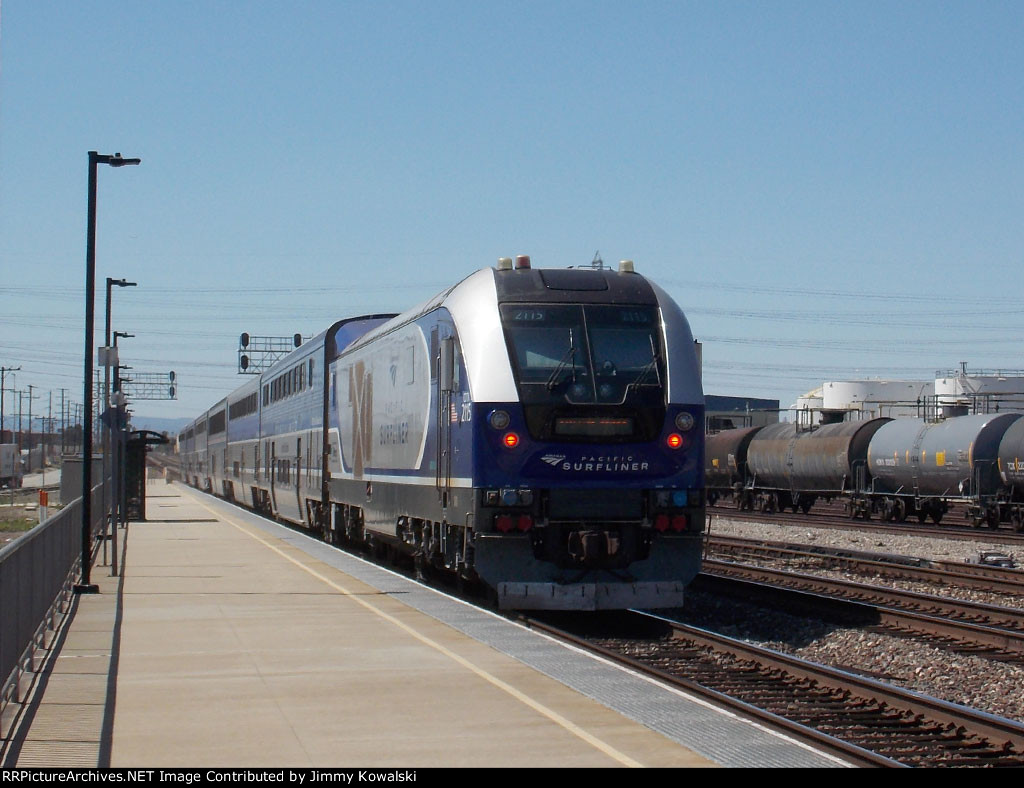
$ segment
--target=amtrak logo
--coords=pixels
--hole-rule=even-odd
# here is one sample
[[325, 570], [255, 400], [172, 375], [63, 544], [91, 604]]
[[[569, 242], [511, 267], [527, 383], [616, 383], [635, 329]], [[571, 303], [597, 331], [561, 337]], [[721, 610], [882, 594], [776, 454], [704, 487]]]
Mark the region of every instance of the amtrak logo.
[[649, 462], [631, 455], [606, 456], [588, 455], [571, 458], [563, 454], [547, 454], [540, 457], [542, 461], [563, 471], [597, 473], [606, 472], [621, 473], [644, 472], [650, 470]]

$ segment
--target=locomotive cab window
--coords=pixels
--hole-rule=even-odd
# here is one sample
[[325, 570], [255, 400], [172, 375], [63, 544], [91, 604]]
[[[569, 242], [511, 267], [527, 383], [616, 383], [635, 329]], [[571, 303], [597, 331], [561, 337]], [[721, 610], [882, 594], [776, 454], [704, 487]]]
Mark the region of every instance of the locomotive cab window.
[[[657, 434], [659, 413], [664, 413], [665, 364], [660, 335], [660, 316], [657, 308], [647, 305], [599, 305], [503, 304], [501, 314], [520, 397], [526, 407], [531, 434], [535, 437], [567, 436], [583, 440], [600, 437], [625, 440]], [[605, 423], [605, 418], [616, 418], [615, 424]]]
[[531, 400], [539, 394], [547, 399], [577, 403], [623, 404], [646, 387], [661, 391], [664, 371], [657, 309], [648, 306], [562, 305], [507, 305], [502, 305], [502, 316], [508, 343], [520, 387], [530, 389], [541, 386], [549, 392], [532, 391]]

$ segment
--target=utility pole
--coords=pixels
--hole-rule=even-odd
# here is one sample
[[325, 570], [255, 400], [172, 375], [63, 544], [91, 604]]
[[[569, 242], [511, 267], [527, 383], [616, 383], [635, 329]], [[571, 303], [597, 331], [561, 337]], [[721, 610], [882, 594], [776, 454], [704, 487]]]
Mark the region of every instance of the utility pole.
[[26, 470], [31, 471], [35, 470], [32, 466], [32, 456], [31, 452], [32, 448], [32, 402], [34, 398], [33, 391], [35, 386], [32, 384], [28, 384], [28, 399], [29, 403], [28, 408], [29, 409], [28, 420], [29, 433], [28, 438], [28, 461]]
[[45, 470], [47, 459], [48, 448], [46, 437], [50, 436], [53, 430], [52, 401], [52, 390], [48, 392], [48, 415], [47, 419], [48, 427], [47, 431], [44, 435], [43, 454], [43, 483], [45, 486]]
[[5, 379], [7, 373], [21, 370], [20, 366], [16, 368], [0, 367], [0, 441], [1, 443], [4, 430], [4, 402], [6, 391]]
[[62, 429], [61, 452], [62, 458], [66, 451], [66, 439], [67, 423], [65, 413], [65, 393], [68, 389], [62, 388], [60, 389], [61, 395], [61, 411]]

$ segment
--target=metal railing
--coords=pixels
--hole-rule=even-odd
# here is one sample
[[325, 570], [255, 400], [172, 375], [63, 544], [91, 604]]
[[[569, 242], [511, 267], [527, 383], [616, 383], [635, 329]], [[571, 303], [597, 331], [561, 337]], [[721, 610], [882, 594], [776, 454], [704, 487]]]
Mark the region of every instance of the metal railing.
[[[31, 672], [36, 651], [46, 647], [48, 638], [57, 628], [59, 618], [67, 611], [73, 596], [73, 586], [81, 574], [82, 529], [81, 514], [82, 499], [78, 498], [42, 523], [0, 549], [0, 681], [0, 713], [11, 700], [21, 701], [22, 677]], [[103, 484], [92, 488], [92, 508], [93, 558], [100, 543], [96, 538], [105, 519], [103, 507]]]

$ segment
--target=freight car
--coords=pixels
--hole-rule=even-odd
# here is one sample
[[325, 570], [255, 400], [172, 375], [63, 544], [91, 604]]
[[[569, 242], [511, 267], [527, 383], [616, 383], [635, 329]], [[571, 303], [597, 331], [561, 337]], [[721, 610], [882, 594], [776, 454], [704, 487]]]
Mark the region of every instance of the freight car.
[[743, 474], [731, 484], [740, 508], [769, 512], [790, 508], [807, 513], [819, 498], [829, 500], [838, 497], [848, 497], [865, 484], [868, 446], [873, 434], [890, 419], [874, 419], [860, 422], [846, 422], [823, 425], [813, 430], [802, 429], [793, 423], [780, 423], [757, 428], [724, 431], [708, 439], [708, 458], [723, 451]]
[[[707, 438], [708, 494], [711, 499], [728, 493], [739, 508], [772, 511], [790, 508], [807, 512], [818, 498], [843, 500], [850, 517], [867, 519], [876, 514], [885, 520], [903, 521], [912, 516], [939, 524], [952, 503], [961, 504], [974, 524], [994, 527], [1007, 520], [1020, 530], [1024, 519], [1024, 421], [1018, 413], [961, 416], [934, 423], [919, 419], [876, 419], [823, 425], [810, 431], [789, 423], [722, 432]], [[730, 468], [728, 478], [715, 465]]]
[[624, 263], [619, 270], [533, 269], [527, 256], [475, 273], [419, 307], [397, 316], [375, 315], [338, 322], [201, 415], [181, 433], [182, 463], [190, 483], [320, 534], [330, 543], [359, 543], [380, 554], [399, 553], [487, 587], [501, 608], [595, 609], [678, 606], [699, 565], [704, 518], [703, 397], [694, 342], [684, 314], [665, 292]]
[[0, 487], [5, 487], [13, 489], [21, 487], [23, 471], [23, 465], [20, 452], [16, 443], [0, 443]]

